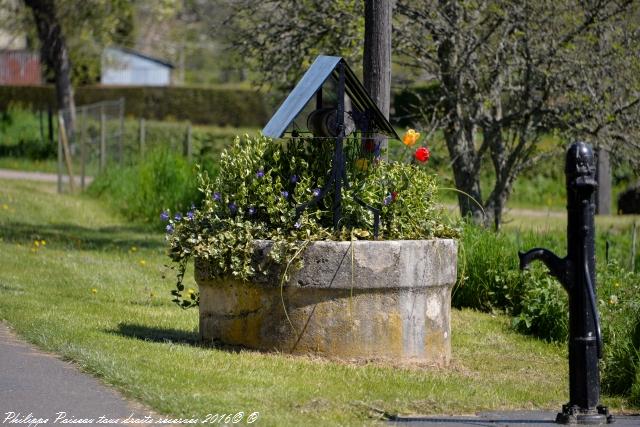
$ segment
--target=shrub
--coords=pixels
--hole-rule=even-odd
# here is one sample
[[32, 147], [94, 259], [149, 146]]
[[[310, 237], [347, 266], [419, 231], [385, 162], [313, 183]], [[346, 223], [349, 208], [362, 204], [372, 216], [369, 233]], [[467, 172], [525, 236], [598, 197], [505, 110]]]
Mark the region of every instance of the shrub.
[[43, 160], [53, 158], [57, 155], [57, 149], [55, 144], [50, 144], [47, 138], [48, 134], [46, 121], [41, 123], [37, 116], [14, 105], [0, 113], [0, 157], [21, 157], [33, 160]]
[[616, 262], [611, 262], [599, 271], [598, 278], [598, 303], [601, 316], [603, 340], [605, 344], [602, 365], [603, 389], [612, 394], [631, 395], [631, 399], [636, 403], [640, 403], [640, 359], [639, 355], [640, 347], [640, 275], [625, 270]]
[[[194, 123], [211, 124], [222, 126], [263, 126], [269, 118], [262, 95], [258, 91], [236, 87], [187, 87], [179, 86], [160, 87], [138, 86], [82, 86], [75, 89], [75, 99], [77, 106], [108, 100], [125, 99], [126, 114], [144, 118], [163, 120], [167, 119], [180, 120], [189, 120]], [[0, 109], [7, 109], [10, 104], [17, 103], [36, 109], [46, 110], [50, 106], [56, 106], [53, 86], [0, 86]]]
[[[178, 281], [173, 300], [185, 308], [197, 304], [197, 294], [191, 293], [183, 297], [181, 280], [187, 263], [192, 257], [207, 262], [209, 274], [215, 277], [231, 276], [245, 281], [270, 269], [255, 270], [253, 260], [253, 239], [273, 240], [274, 244], [268, 255], [269, 265], [282, 268], [290, 262], [294, 268], [300, 266], [299, 254], [310, 240], [332, 240], [370, 239], [374, 237], [374, 214], [367, 206], [379, 209], [381, 221], [380, 237], [386, 239], [418, 239], [457, 236], [457, 230], [450, 225], [433, 203], [437, 188], [435, 176], [415, 165], [394, 162], [390, 163], [363, 156], [358, 135], [346, 141], [345, 147], [348, 169], [347, 176], [351, 185], [342, 192], [342, 220], [335, 229], [331, 204], [333, 189], [327, 189], [327, 198], [319, 199], [330, 175], [333, 142], [297, 138], [287, 144], [261, 137], [239, 139], [221, 156], [219, 176], [212, 181], [206, 173], [201, 175], [200, 187], [204, 197], [202, 207], [192, 210], [183, 218], [164, 213], [169, 222], [167, 227], [171, 259], [178, 264]], [[310, 203], [304, 212], [297, 212], [296, 207]]]
[[529, 247], [544, 246], [560, 252], [563, 250], [563, 239], [551, 234], [494, 232], [468, 223], [463, 230], [460, 244], [458, 279], [452, 295], [452, 304], [456, 307], [468, 307], [484, 311], [501, 310], [515, 315], [520, 313], [523, 299], [528, 291], [527, 286], [534, 286], [539, 283], [544, 271], [541, 265], [533, 265], [530, 272], [523, 274], [519, 269], [518, 251]]
[[130, 219], [155, 224], [160, 223], [159, 214], [163, 209], [171, 209], [175, 212], [183, 211], [193, 204], [199, 202], [201, 196], [197, 189], [197, 168], [181, 156], [177, 155], [166, 149], [159, 148], [152, 151], [138, 164], [120, 167], [114, 166], [98, 176], [88, 189], [89, 194], [106, 198], [108, 202]]
[[[567, 294], [558, 281], [549, 276], [542, 263], [534, 263], [529, 271], [519, 272], [517, 253], [520, 248], [548, 247], [558, 254], [564, 253], [566, 244], [557, 235], [541, 234], [496, 233], [473, 226], [466, 226], [462, 234], [458, 282], [454, 288], [453, 305], [459, 307], [470, 307], [485, 311], [501, 310], [511, 315], [513, 327], [520, 332], [533, 335], [549, 341], [564, 342], [568, 336], [568, 301]], [[629, 396], [634, 403], [640, 403], [640, 274], [627, 271], [614, 260], [607, 263], [603, 253], [597, 257], [601, 261], [597, 267], [597, 291], [604, 347], [603, 357], [601, 364], [603, 390], [609, 393]], [[618, 243], [619, 236], [612, 236], [606, 232], [598, 234], [598, 253], [603, 252], [606, 239]]]

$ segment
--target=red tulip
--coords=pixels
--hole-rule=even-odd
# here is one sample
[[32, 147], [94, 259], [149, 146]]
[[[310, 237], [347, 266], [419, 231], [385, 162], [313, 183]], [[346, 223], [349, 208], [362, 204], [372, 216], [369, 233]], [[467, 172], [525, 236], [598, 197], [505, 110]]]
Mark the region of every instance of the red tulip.
[[416, 150], [414, 155], [416, 159], [417, 160], [421, 162], [425, 162], [429, 160], [430, 156], [430, 152], [428, 148], [424, 147], [421, 147]]
[[371, 153], [377, 150], [377, 144], [372, 140], [366, 140], [363, 145], [364, 150]]

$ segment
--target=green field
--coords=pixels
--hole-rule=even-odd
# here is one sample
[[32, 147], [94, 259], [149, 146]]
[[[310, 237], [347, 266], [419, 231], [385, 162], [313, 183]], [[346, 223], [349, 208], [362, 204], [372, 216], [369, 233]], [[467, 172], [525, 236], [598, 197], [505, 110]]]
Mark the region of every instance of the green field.
[[[547, 343], [513, 332], [508, 316], [453, 309], [453, 362], [449, 368], [432, 368], [378, 363], [357, 363], [265, 353], [239, 349], [202, 347], [197, 342], [197, 311], [183, 311], [170, 302], [169, 290], [173, 287], [172, 272], [166, 268], [162, 234], [127, 223], [98, 200], [76, 195], [57, 195], [50, 185], [0, 180], [0, 318], [35, 345], [57, 353], [131, 397], [166, 415], [200, 417], [212, 412], [260, 412], [260, 425], [368, 425], [388, 414], [432, 414], [469, 413], [484, 409], [557, 409], [567, 398], [567, 367], [565, 346]], [[619, 397], [603, 399], [616, 410], [627, 409], [627, 402]], [[189, 276], [186, 286], [196, 286]]]

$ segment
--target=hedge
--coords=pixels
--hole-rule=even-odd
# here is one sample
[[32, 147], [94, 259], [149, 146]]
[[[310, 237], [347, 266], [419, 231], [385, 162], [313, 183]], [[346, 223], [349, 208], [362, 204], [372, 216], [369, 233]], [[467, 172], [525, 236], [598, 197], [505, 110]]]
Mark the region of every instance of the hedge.
[[[125, 110], [127, 115], [160, 120], [188, 120], [194, 123], [236, 127], [249, 126], [261, 127], [267, 122], [269, 115], [262, 94], [251, 89], [239, 88], [163, 87], [134, 86], [89, 86], [75, 88], [75, 99], [78, 106], [108, 100], [125, 99]], [[11, 102], [33, 109], [47, 109], [49, 104], [55, 109], [56, 104], [53, 86], [0, 86], [0, 110], [6, 110]]]

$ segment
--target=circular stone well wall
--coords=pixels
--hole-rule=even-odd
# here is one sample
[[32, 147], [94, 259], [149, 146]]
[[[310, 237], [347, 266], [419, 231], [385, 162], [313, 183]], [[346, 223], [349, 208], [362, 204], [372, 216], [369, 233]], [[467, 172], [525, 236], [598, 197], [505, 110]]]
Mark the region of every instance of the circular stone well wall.
[[[205, 341], [214, 341], [261, 350], [273, 350], [297, 354], [316, 354], [331, 357], [355, 359], [385, 358], [406, 361], [410, 360], [443, 365], [449, 364], [451, 351], [450, 306], [452, 288], [456, 280], [457, 241], [447, 239], [412, 241], [365, 241], [345, 242], [321, 241], [311, 243], [304, 252], [304, 268], [290, 275], [290, 280], [281, 288], [279, 275], [271, 274], [249, 283], [230, 279], [211, 278], [204, 260], [196, 261], [196, 280], [200, 289], [200, 336]], [[256, 241], [256, 261], [262, 260], [272, 245], [267, 241]]]

